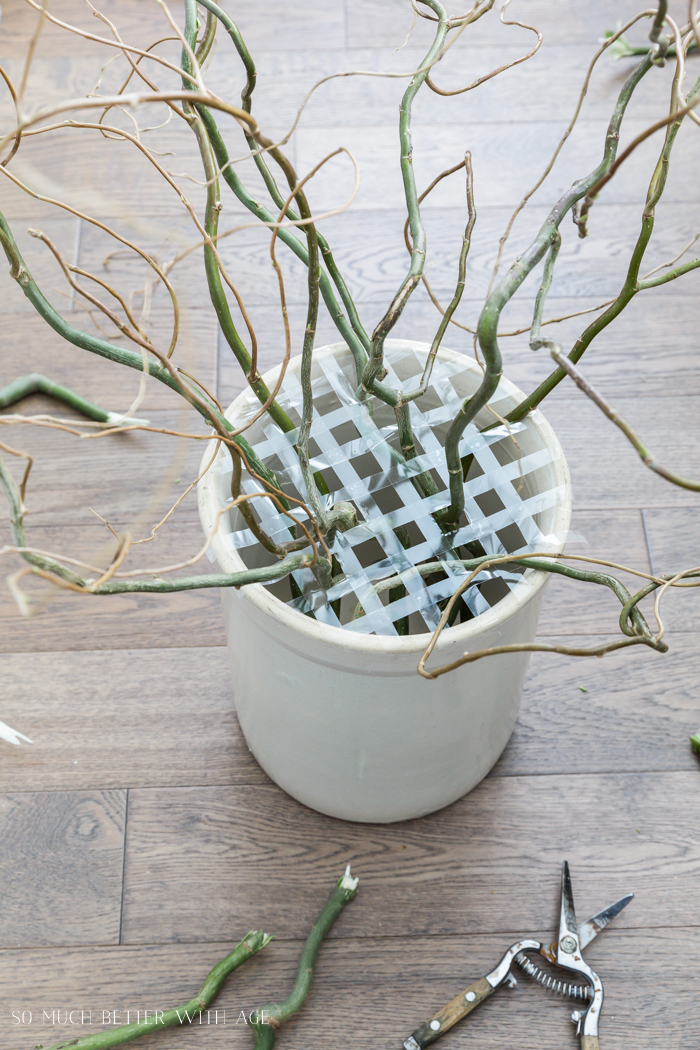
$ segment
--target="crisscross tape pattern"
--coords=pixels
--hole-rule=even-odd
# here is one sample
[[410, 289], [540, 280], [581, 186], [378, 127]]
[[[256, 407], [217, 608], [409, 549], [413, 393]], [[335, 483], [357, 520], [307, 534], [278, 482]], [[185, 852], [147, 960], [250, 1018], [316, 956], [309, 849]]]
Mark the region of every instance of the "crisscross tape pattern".
[[[397, 635], [396, 621], [417, 612], [431, 633], [441, 617], [438, 602], [451, 596], [468, 573], [456, 560], [458, 547], [478, 540], [488, 555], [547, 549], [562, 538], [542, 534], [536, 518], [568, 495], [565, 484], [540, 491], [527, 476], [538, 471], [538, 479], [555, 474], [544, 470], [560, 453], [546, 444], [532, 420], [480, 433], [474, 423], [466, 429], [460, 448], [461, 456], [475, 456], [465, 488], [465, 508], [468, 524], [446, 537], [431, 515], [448, 504], [448, 476], [443, 447], [435, 431], [455, 417], [463, 401], [465, 380], [475, 389], [481, 376], [469, 359], [437, 358], [427, 392], [410, 404], [412, 426], [420, 456], [400, 463], [387, 441], [398, 437], [394, 413], [373, 399], [373, 413], [355, 397], [353, 357], [342, 343], [316, 352], [312, 380], [315, 409], [310, 440], [313, 470], [322, 472], [332, 490], [327, 505], [351, 500], [363, 521], [349, 531], [337, 534], [331, 548], [343, 571], [338, 583], [325, 592], [310, 568], [293, 573], [299, 595], [286, 604], [333, 626], [366, 634]], [[274, 470], [285, 490], [308, 502], [294, 445], [299, 431], [283, 434], [265, 415], [245, 433], [260, 458]], [[461, 596], [474, 617], [487, 610], [507, 593], [503, 586], [482, 589], [485, 580], [500, 579], [510, 590], [518, 586], [523, 573], [505, 568], [484, 571]], [[386, 352], [387, 384], [407, 392], [418, 387], [428, 348]], [[251, 501], [266, 533], [278, 543], [291, 540], [290, 521], [268, 498]], [[302, 390], [298, 375], [289, 368], [277, 400], [294, 419], [301, 418]], [[259, 544], [236, 511], [234, 531], [225, 534], [224, 545], [237, 548], [243, 558]], [[445, 490], [427, 498], [421, 496], [410, 479], [427, 470]], [[360, 603], [364, 614], [342, 624], [332, 606], [345, 597], [344, 609]], [[429, 583], [416, 567], [435, 560], [441, 562], [445, 578]], [[396, 576], [405, 589], [377, 594], [372, 584]], [[411, 524], [412, 545], [405, 550], [393, 530]], [[231, 471], [223, 456], [216, 462], [226, 484]], [[260, 484], [244, 476], [242, 491], [259, 492]], [[252, 393], [248, 398], [249, 416], [260, 408]], [[235, 423], [240, 426], [247, 413], [237, 412]], [[294, 515], [305, 521], [305, 515], [297, 508]], [[498, 390], [492, 403], [504, 400]]]

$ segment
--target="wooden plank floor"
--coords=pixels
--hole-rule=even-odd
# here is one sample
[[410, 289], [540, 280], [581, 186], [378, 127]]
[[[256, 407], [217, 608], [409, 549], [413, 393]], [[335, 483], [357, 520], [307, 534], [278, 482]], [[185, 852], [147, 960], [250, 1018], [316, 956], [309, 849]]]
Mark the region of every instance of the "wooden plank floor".
[[[54, 597], [33, 619], [22, 619], [5, 587], [0, 590], [0, 718], [33, 738], [33, 746], [0, 748], [0, 1050], [22, 1050], [97, 1031], [104, 1012], [165, 1009], [190, 998], [206, 973], [248, 929], [261, 925], [277, 939], [228, 983], [208, 1023], [154, 1035], [138, 1044], [150, 1050], [251, 1046], [240, 1012], [288, 994], [301, 942], [333, 883], [349, 861], [363, 886], [322, 949], [312, 997], [278, 1040], [286, 1050], [396, 1047], [432, 1011], [493, 965], [519, 935], [549, 936], [556, 922], [560, 863], [570, 860], [580, 920], [631, 889], [636, 899], [586, 955], [605, 983], [606, 1004], [601, 1027], [604, 1050], [696, 1050], [700, 941], [700, 767], [687, 742], [700, 723], [695, 592], [667, 596], [668, 656], [640, 650], [591, 662], [537, 654], [530, 663], [517, 730], [493, 771], [470, 795], [432, 817], [390, 826], [354, 825], [313, 813], [283, 794], [252, 760], [234, 717], [217, 593], [107, 598]], [[543, 52], [476, 91], [447, 99], [421, 94], [415, 112], [415, 163], [420, 186], [472, 149], [478, 217], [460, 320], [474, 324], [506, 220], [567, 125], [590, 56], [604, 30], [637, 12], [632, 0], [531, 0], [508, 11], [543, 29]], [[27, 521], [33, 543], [87, 559], [104, 559], [111, 537], [88, 508], [144, 537], [196, 470], [202, 447], [144, 433], [90, 445], [68, 435], [14, 428], [7, 439], [37, 455]], [[395, 123], [403, 81], [351, 76], [326, 83], [310, 103], [290, 152], [302, 173], [340, 143], [356, 152], [364, 177], [354, 210], [323, 225], [370, 329], [406, 270]], [[661, 572], [699, 562], [697, 495], [661, 483], [590, 403], [563, 384], [545, 408], [569, 457], [576, 501], [573, 528], [589, 542], [582, 550]], [[408, 0], [297, 0], [257, 0], [253, 5], [221, 0], [239, 23], [260, 68], [256, 115], [267, 133], [284, 132], [311, 82], [334, 71], [415, 68], [424, 53], [429, 27], [420, 22], [405, 49], [392, 57], [412, 22]], [[638, 299], [588, 354], [586, 373], [644, 434], [662, 462], [697, 475], [700, 464], [697, 274]], [[158, 190], [146, 164], [121, 146], [103, 154], [95, 131], [75, 131], [47, 164], [48, 142], [31, 139], [10, 167], [45, 196], [60, 193], [165, 259], [185, 243], [185, 213], [175, 196]], [[596, 305], [617, 293], [640, 222], [640, 201], [658, 148], [658, 138], [642, 147], [592, 209], [590, 240], [581, 242], [568, 222], [549, 306], [553, 316]], [[85, 356], [44, 327], [12, 281], [0, 282], [0, 384], [31, 370], [42, 371], [115, 410], [126, 408], [137, 392], [137, 377]], [[524, 978], [444, 1039], [444, 1047], [563, 1049], [577, 1045], [568, 1007]], [[103, 233], [1, 181], [0, 202], [42, 287], [62, 311], [70, 308], [49, 253], [24, 230], [39, 224], [71, 259], [98, 269], [111, 243]], [[506, 258], [523, 249], [557, 195], [597, 162], [613, 99], [630, 65], [602, 60], [560, 166], [516, 225]], [[183, 306], [182, 362], [229, 402], [243, 385], [212, 321], [199, 262], [192, 256], [172, 276]], [[248, 304], [265, 368], [279, 361], [282, 331], [266, 235], [248, 229], [222, 243], [222, 253]], [[30, 109], [49, 91], [72, 98], [94, 88], [104, 57], [87, 43], [48, 26], [39, 41], [25, 100]], [[700, 227], [697, 128], [683, 128], [647, 268], [672, 256]], [[545, 638], [589, 645], [615, 632], [616, 602], [555, 579], [546, 594], [539, 633]], [[531, 47], [532, 33], [499, 26], [495, 12], [480, 21], [435, 72], [439, 84], [455, 87]], [[451, 295], [464, 211], [460, 176], [440, 185], [425, 210], [431, 281], [439, 297]], [[0, 61], [17, 81], [37, 15], [21, 0], [1, 0]], [[136, 45], [170, 34], [159, 6], [150, 0], [104, 0], [101, 8]], [[197, 548], [196, 501], [190, 496], [142, 556], [163, 565]], [[631, 105], [622, 143], [666, 110], [651, 81], [670, 84], [672, 66], [650, 73]], [[522, 336], [503, 341], [507, 374], [529, 390], [550, 370]], [[351, 188], [347, 164], [339, 160], [313, 183], [314, 208], [334, 207]], [[218, 93], [235, 99], [242, 78], [223, 33], [208, 77]], [[184, 423], [176, 398], [150, 384], [139, 414], [170, 428]], [[397, 334], [431, 340], [438, 316], [420, 289]], [[301, 266], [285, 258], [290, 320], [297, 348], [304, 323]], [[166, 130], [173, 171], [197, 173], [194, 144], [175, 123]], [[52, 13], [102, 34], [81, 0], [52, 0]], [[126, 290], [143, 284], [146, 267], [118, 255], [109, 270]], [[508, 325], [521, 326], [537, 290], [531, 278], [504, 316]], [[154, 297], [153, 332], [167, 341], [169, 314], [164, 297]], [[569, 346], [587, 318], [558, 325], [559, 338]], [[91, 1012], [91, 1026], [61, 1023], [69, 1010]], [[468, 352], [469, 339], [455, 328], [444, 343]], [[56, 409], [38, 396], [21, 406], [26, 413]], [[226, 199], [224, 221], [238, 222], [242, 208]], [[324, 315], [318, 342], [338, 339]], [[186, 182], [193, 203], [201, 207], [202, 188]], [[672, 0], [671, 9], [682, 23], [687, 5]], [[0, 85], [2, 119], [12, 117]], [[10, 537], [0, 518], [0, 546]]]

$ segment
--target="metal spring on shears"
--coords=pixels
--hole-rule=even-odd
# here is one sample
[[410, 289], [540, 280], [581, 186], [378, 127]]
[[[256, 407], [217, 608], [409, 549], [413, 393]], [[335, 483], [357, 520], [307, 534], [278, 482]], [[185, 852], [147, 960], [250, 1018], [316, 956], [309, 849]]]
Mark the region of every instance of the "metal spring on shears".
[[528, 976], [556, 994], [576, 1000], [586, 1000], [591, 998], [591, 989], [587, 986], [577, 985], [558, 980], [534, 964], [523, 951], [515, 956], [515, 960]]

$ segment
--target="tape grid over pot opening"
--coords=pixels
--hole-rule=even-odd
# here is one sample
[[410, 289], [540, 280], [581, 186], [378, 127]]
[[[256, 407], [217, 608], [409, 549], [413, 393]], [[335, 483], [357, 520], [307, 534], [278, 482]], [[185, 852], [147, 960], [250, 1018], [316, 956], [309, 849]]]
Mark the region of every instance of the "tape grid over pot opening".
[[[354, 365], [347, 349], [339, 343], [316, 357], [311, 379], [315, 406], [310, 442], [312, 468], [323, 473], [331, 490], [328, 507], [342, 500], [353, 502], [364, 521], [349, 531], [337, 534], [331, 548], [342, 568], [343, 578], [329, 590], [324, 592], [311, 568], [292, 573], [300, 595], [286, 604], [333, 626], [366, 634], [397, 635], [396, 621], [417, 612], [431, 633], [441, 617], [438, 602], [451, 596], [468, 572], [454, 561], [458, 547], [478, 540], [488, 555], [546, 549], [564, 537], [544, 536], [534, 518], [568, 496], [565, 484], [529, 495], [528, 475], [538, 471], [538, 480], [552, 473], [542, 470], [560, 455], [542, 439], [526, 442], [532, 450], [519, 453], [518, 436], [539, 431], [531, 421], [480, 433], [473, 423], [465, 430], [459, 454], [475, 456], [465, 488], [465, 510], [469, 523], [447, 538], [431, 515], [448, 504], [448, 478], [444, 450], [435, 430], [454, 419], [464, 399], [463, 377], [474, 374], [467, 365], [451, 359], [437, 359], [427, 393], [410, 404], [412, 428], [420, 456], [406, 463], [397, 462], [386, 441], [391, 437], [396, 445], [397, 427], [393, 410], [372, 399], [373, 416], [355, 397]], [[283, 433], [265, 415], [245, 434], [260, 458], [273, 469], [286, 490], [307, 499], [294, 447], [299, 431]], [[490, 609], [521, 581], [522, 573], [505, 568], [484, 571], [461, 597], [474, 617]], [[407, 393], [418, 386], [426, 354], [405, 349], [386, 356], [386, 383]], [[268, 498], [251, 501], [266, 533], [278, 543], [292, 539], [288, 520]], [[278, 401], [297, 423], [301, 420], [302, 391], [298, 375], [288, 372]], [[405, 589], [404, 596], [384, 604], [371, 585], [398, 574]], [[349, 595], [364, 608], [364, 616], [342, 624], [331, 604]], [[432, 497], [421, 497], [410, 478], [427, 470], [445, 489]], [[246, 527], [225, 534], [224, 545], [242, 550], [259, 547], [258, 542]], [[429, 584], [415, 567], [429, 561], [441, 561], [446, 578]], [[406, 550], [393, 530], [410, 524], [413, 543]], [[230, 458], [221, 456], [216, 464], [229, 492]], [[261, 486], [243, 473], [242, 491], [257, 492]], [[248, 399], [251, 416], [260, 406], [252, 393]], [[368, 548], [370, 543], [378, 555], [366, 565]], [[504, 397], [498, 390], [491, 402], [495, 407]], [[306, 521], [303, 510], [292, 508], [295, 516]], [[482, 586], [488, 580], [502, 580], [501, 585]], [[236, 417], [237, 427], [245, 417], [239, 412]]]

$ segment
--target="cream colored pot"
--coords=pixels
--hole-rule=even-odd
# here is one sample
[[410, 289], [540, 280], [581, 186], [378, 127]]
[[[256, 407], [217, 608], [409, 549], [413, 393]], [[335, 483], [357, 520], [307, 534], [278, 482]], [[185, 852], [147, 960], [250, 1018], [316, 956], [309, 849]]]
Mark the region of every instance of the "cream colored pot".
[[[236, 711], [249, 748], [268, 775], [294, 798], [318, 811], [352, 821], [389, 822], [422, 816], [453, 802], [477, 785], [500, 756], [514, 728], [529, 654], [521, 653], [487, 657], [430, 681], [419, 676], [415, 669], [430, 637], [428, 633], [400, 637], [357, 633], [320, 622], [288, 606], [261, 584], [222, 591]], [[538, 507], [539, 549], [552, 553], [561, 551], [570, 523], [571, 501], [568, 471], [558, 440], [540, 412], [528, 415], [513, 444], [513, 462], [519, 473], [513, 484], [525, 506]], [[442, 632], [429, 666], [452, 662], [466, 651], [534, 640], [546, 574], [527, 569], [518, 584], [489, 610]], [[229, 455], [222, 450], [215, 465], [199, 483], [199, 503], [202, 526], [208, 535], [214, 527], [221, 507], [230, 497]], [[223, 514], [211, 549], [221, 572], [235, 573], [256, 563], [231, 545], [231, 529], [242, 525]], [[479, 366], [463, 355], [441, 349], [438, 362], [459, 375], [459, 397], [467, 396], [480, 382]], [[386, 350], [390, 362], [410, 353], [424, 362], [427, 345], [388, 339]], [[505, 379], [493, 400], [502, 416], [524, 396]], [[317, 351], [328, 367], [328, 354], [349, 372], [350, 351], [340, 344]], [[237, 425], [251, 412], [248, 393], [234, 401], [226, 416]], [[287, 385], [298, 385], [299, 357], [290, 362]], [[256, 423], [245, 436], [255, 445]], [[476, 420], [481, 427], [494, 418], [488, 414]], [[264, 377], [270, 388], [276, 379], [274, 371]], [[528, 473], [528, 462], [541, 464]], [[284, 387], [278, 401], [285, 404]]]

